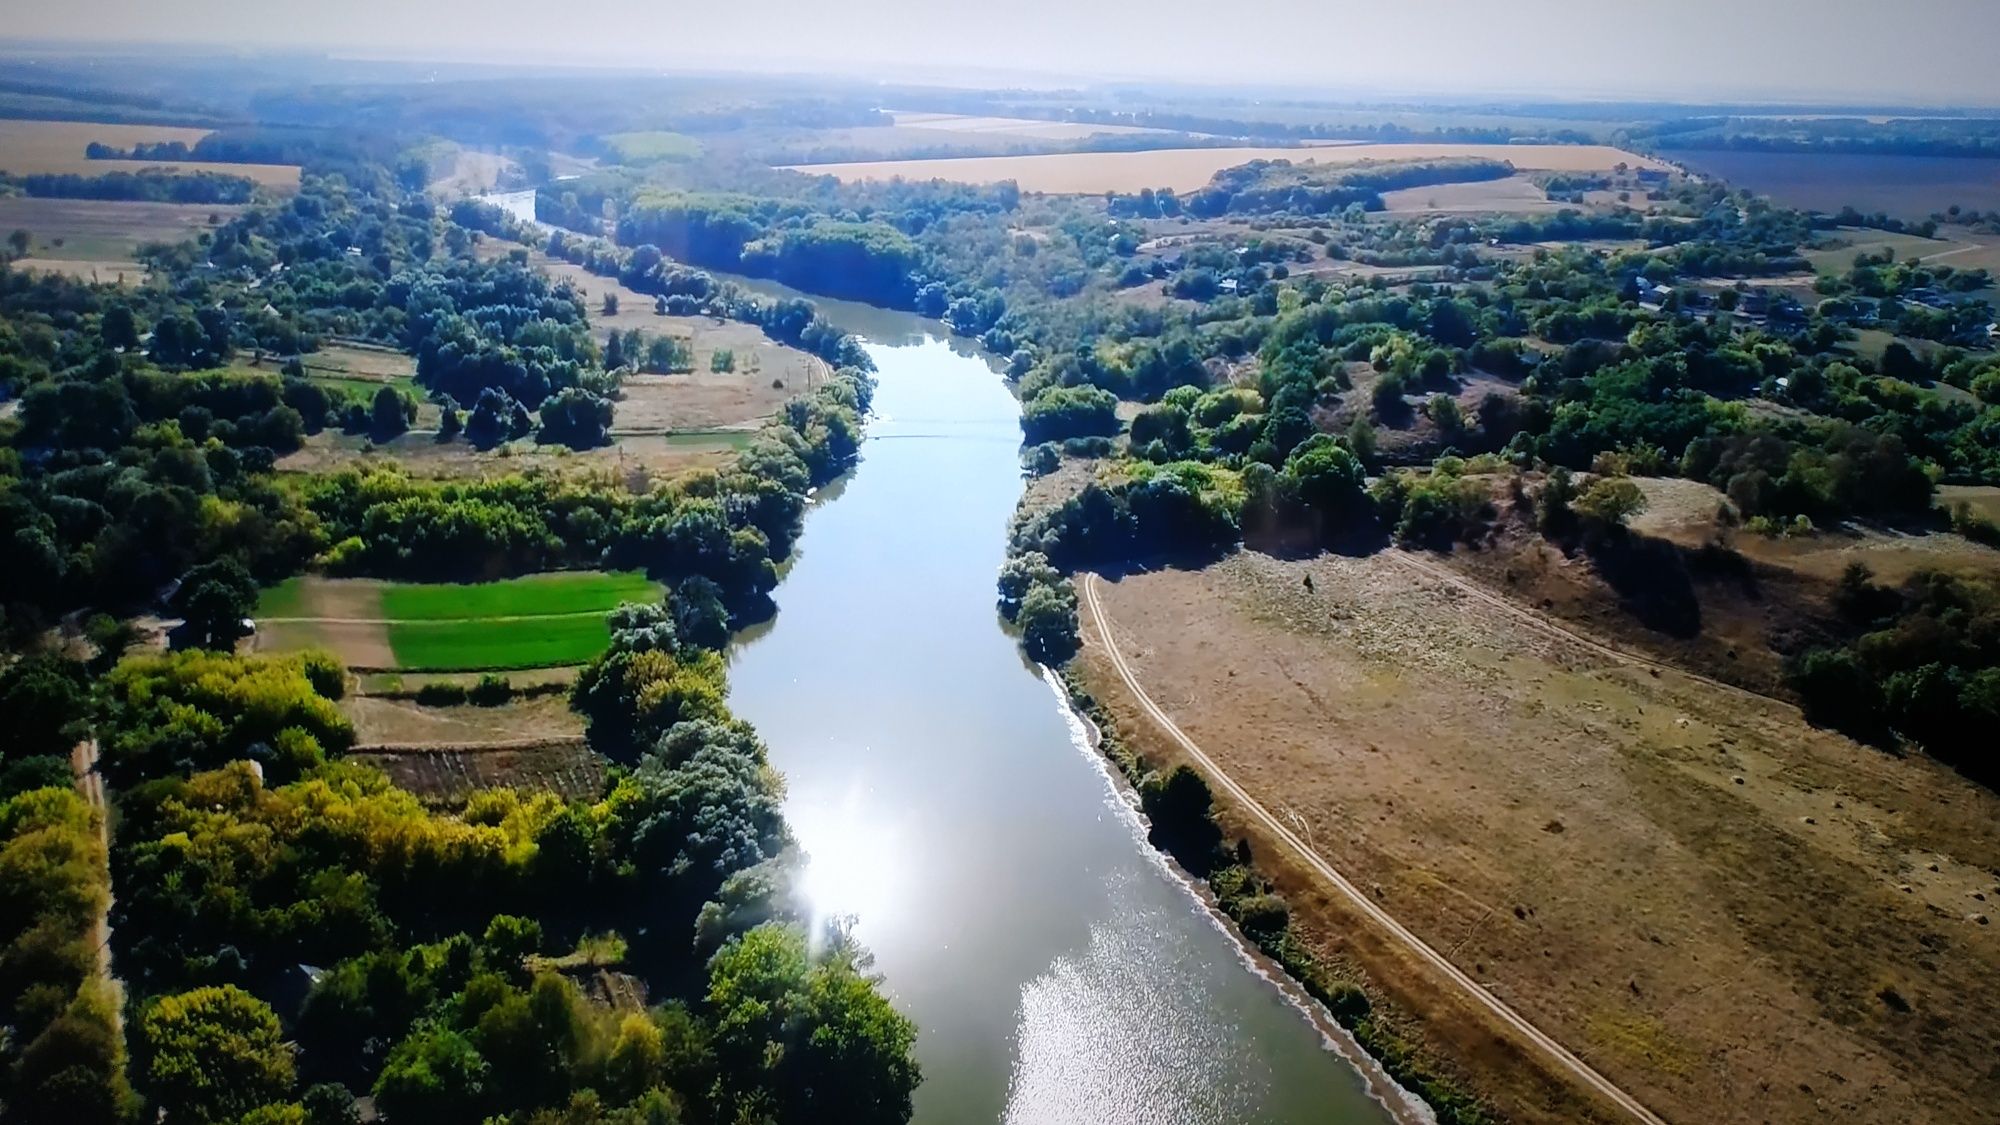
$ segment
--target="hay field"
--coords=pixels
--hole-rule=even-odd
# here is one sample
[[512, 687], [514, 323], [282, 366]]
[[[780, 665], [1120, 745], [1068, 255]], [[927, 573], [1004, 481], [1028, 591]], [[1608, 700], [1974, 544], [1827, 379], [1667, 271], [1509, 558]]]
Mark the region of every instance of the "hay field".
[[[1406, 925], [1547, 1032], [1670, 1121], [1985, 1121], [1999, 1102], [2000, 927], [1985, 924], [2000, 891], [2000, 798], [1917, 755], [1900, 758], [1805, 725], [1794, 708], [1670, 671], [1619, 662], [1505, 608], [1400, 562], [1400, 553], [1284, 561], [1247, 551], [1206, 569], [1133, 575], [1099, 587], [1121, 649], [1147, 693], [1233, 778]], [[1515, 1122], [1586, 1120], [1553, 1100], [1540, 1071], [1452, 1013], [1449, 995], [1399, 959], [1304, 867], [1224, 804], [1224, 821], [1272, 865], [1303, 938], [1326, 963], [1358, 967]], [[1138, 709], [1093, 640], [1079, 660], [1085, 682], [1148, 760], [1172, 764], [1177, 750]]]
[[849, 181], [903, 179], [922, 180], [939, 179], [979, 184], [1014, 180], [1023, 191], [1056, 194], [1096, 194], [1111, 190], [1133, 192], [1149, 187], [1191, 192], [1205, 186], [1217, 171], [1261, 159], [1333, 165], [1366, 161], [1480, 158], [1507, 160], [1522, 170], [1603, 171], [1622, 163], [1630, 167], [1663, 168], [1655, 161], [1614, 147], [1598, 145], [1400, 144], [1357, 144], [1308, 148], [1237, 147], [990, 157], [956, 157], [927, 160], [894, 160], [790, 166], [792, 170]]
[[239, 206], [100, 200], [60, 199], [0, 196], [0, 231], [27, 230], [31, 237], [28, 257], [17, 263], [20, 268], [62, 273], [79, 278], [113, 282], [142, 280], [146, 269], [136, 260], [139, 247], [149, 242], [180, 243], [227, 222], [243, 209]]
[[244, 164], [194, 161], [170, 162], [138, 160], [91, 160], [84, 154], [88, 144], [94, 141], [126, 149], [138, 142], [182, 141], [190, 146], [214, 130], [166, 126], [105, 124], [67, 121], [0, 120], [0, 170], [13, 174], [66, 173], [88, 176], [120, 171], [206, 171], [249, 179], [280, 192], [297, 189], [301, 172], [297, 165]]

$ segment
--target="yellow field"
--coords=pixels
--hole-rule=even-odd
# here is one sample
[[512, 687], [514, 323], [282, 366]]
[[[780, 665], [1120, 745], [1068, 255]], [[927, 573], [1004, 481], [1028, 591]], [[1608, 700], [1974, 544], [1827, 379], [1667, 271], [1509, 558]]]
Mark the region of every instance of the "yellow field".
[[126, 149], [138, 142], [182, 141], [190, 146], [213, 130], [202, 128], [58, 121], [0, 120], [0, 171], [21, 175], [39, 173], [102, 175], [115, 171], [136, 172], [149, 170], [208, 171], [250, 179], [278, 190], [296, 189], [301, 174], [298, 166], [202, 162], [198, 161], [172, 162], [121, 160], [91, 160], [85, 156], [86, 145], [94, 141]]
[[1261, 159], [1333, 165], [1371, 161], [1476, 158], [1508, 160], [1522, 170], [1601, 171], [1622, 163], [1635, 168], [1663, 168], [1660, 163], [1615, 147], [1590, 145], [1415, 144], [1358, 144], [1309, 148], [1240, 147], [991, 157], [959, 157], [924, 160], [879, 161], [792, 166], [792, 170], [836, 177], [842, 180], [939, 179], [980, 184], [1014, 180], [1023, 191], [1057, 194], [1095, 194], [1111, 190], [1133, 192], [1149, 187], [1191, 192], [1205, 186], [1217, 171]]

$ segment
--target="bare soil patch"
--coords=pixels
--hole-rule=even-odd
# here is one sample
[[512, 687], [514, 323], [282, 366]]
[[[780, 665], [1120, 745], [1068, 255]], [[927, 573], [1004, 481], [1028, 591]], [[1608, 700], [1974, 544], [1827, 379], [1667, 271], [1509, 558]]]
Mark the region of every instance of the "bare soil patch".
[[359, 747], [428, 744], [454, 745], [488, 742], [507, 743], [536, 740], [580, 738], [583, 733], [581, 719], [569, 710], [566, 697], [560, 693], [517, 698], [499, 706], [486, 707], [470, 705], [431, 707], [404, 700], [354, 694], [340, 703], [343, 711], [355, 725]]
[[[2000, 933], [1976, 920], [2000, 891], [2000, 799], [1922, 758], [1896, 758], [1805, 725], [1791, 706], [1655, 668], [1619, 663], [1382, 554], [1286, 561], [1245, 552], [1201, 571], [1138, 574], [1100, 588], [1122, 650], [1152, 697], [1262, 804], [1296, 821], [1313, 847], [1457, 965], [1670, 1121], [1979, 1120], [2000, 1098], [2000, 999], [1987, 984], [2000, 968]], [[1258, 862], [1273, 866], [1311, 943], [1336, 964], [1356, 965], [1420, 1025], [1419, 1034], [1518, 1121], [1578, 1120], [1592, 1113], [1380, 942], [1251, 830]], [[1138, 714], [1094, 646], [1080, 660], [1090, 688], [1147, 755], [1173, 762], [1174, 747]]]
[[442, 748], [383, 753], [366, 751], [347, 756], [382, 770], [397, 785], [430, 803], [462, 804], [474, 791], [501, 787], [553, 792], [567, 799], [591, 799], [602, 793], [606, 772], [604, 760], [579, 741], [563, 740], [534, 745], [475, 748]]
[[1093, 194], [1111, 190], [1134, 192], [1149, 187], [1188, 192], [1204, 187], [1217, 171], [1259, 159], [1341, 164], [1372, 160], [1413, 160], [1472, 157], [1508, 160], [1524, 170], [1608, 171], [1618, 164], [1642, 168], [1664, 168], [1656, 161], [1620, 149], [1597, 145], [1361, 144], [1308, 148], [1241, 147], [987, 157], [955, 157], [925, 160], [891, 160], [792, 166], [793, 170], [845, 180], [940, 179], [980, 184], [1014, 180], [1023, 191], [1057, 194]]

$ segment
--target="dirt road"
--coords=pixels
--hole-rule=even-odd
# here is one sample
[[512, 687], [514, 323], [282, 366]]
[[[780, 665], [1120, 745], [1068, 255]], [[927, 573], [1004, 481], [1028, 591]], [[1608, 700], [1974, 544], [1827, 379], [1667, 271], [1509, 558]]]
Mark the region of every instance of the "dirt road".
[[1651, 1125], [1666, 1125], [1661, 1118], [1488, 991], [1380, 907], [1229, 776], [1149, 698], [1118, 649], [1108, 619], [1098, 599], [1096, 574], [1086, 574], [1081, 582], [1082, 605], [1109, 660], [1138, 705], [1202, 767], [1204, 774], [1245, 812], [1300, 856], [1326, 883], [1351, 902], [1358, 911], [1432, 967], [1504, 1025], [1545, 1053], [1555, 1064], [1636, 1120]]

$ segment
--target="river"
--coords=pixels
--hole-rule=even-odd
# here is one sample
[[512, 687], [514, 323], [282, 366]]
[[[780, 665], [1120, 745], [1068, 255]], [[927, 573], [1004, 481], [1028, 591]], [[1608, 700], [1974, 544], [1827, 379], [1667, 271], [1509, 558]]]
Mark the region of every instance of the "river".
[[[853, 918], [855, 935], [874, 953], [887, 995], [916, 1022], [923, 1081], [914, 1098], [918, 1122], [1127, 1125], [1259, 1122], [1381, 1123], [1393, 1119], [1322, 1014], [1265, 975], [1199, 897], [1146, 843], [1141, 822], [1061, 696], [1003, 629], [993, 605], [1008, 521], [1020, 496], [1018, 403], [987, 363], [918, 317], [814, 297], [831, 322], [864, 338], [880, 379], [859, 469], [818, 497], [778, 591], [775, 621], [746, 634], [731, 653], [731, 708], [758, 728], [787, 782], [786, 816], [811, 859], [807, 881], [815, 910]], [[768, 282], [718, 275], [764, 293], [791, 295]], [[520, 193], [510, 207], [532, 218], [532, 193]]]

